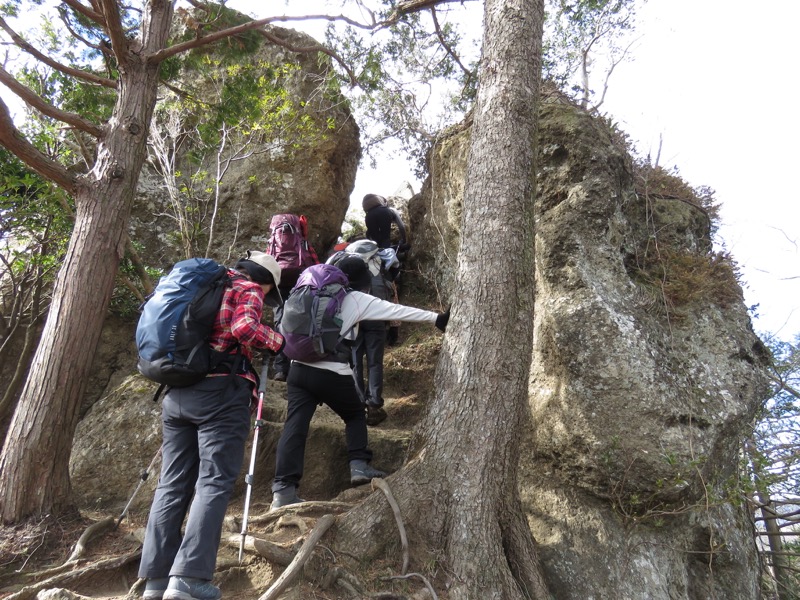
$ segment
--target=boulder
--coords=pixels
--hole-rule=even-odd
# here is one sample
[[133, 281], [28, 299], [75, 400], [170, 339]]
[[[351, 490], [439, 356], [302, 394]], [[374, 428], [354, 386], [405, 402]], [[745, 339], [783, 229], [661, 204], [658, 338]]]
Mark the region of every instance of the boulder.
[[[520, 477], [521, 493], [554, 599], [614, 598], [685, 599], [716, 597], [732, 599], [758, 598], [758, 560], [748, 514], [729, 490], [737, 475], [738, 450], [742, 435], [767, 391], [765, 373], [767, 352], [753, 331], [731, 263], [712, 251], [710, 209], [698, 198], [652, 193], [635, 178], [664, 174], [656, 168], [635, 167], [624, 143], [604, 119], [594, 117], [554, 93], [541, 104], [536, 172], [536, 288], [534, 344], [529, 386], [532, 428], [524, 444]], [[471, 125], [468, 121], [445, 132], [430, 154], [430, 176], [409, 208], [416, 239], [412, 255], [418, 279], [443, 282], [445, 296], [451, 291], [459, 244], [460, 215]]]

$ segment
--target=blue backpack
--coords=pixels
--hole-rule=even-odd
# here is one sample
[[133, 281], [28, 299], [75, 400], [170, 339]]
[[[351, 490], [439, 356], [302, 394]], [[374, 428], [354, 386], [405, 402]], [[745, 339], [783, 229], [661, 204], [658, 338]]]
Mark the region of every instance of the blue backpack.
[[342, 322], [339, 314], [342, 302], [348, 291], [348, 277], [339, 268], [329, 264], [319, 264], [310, 266], [303, 271], [284, 304], [283, 313], [279, 327], [285, 341], [283, 352], [289, 359], [307, 362], [314, 362], [326, 359], [341, 362], [349, 362], [350, 350], [341, 344], [343, 337], [340, 330]]
[[136, 330], [136, 340], [139, 357], [137, 366], [140, 373], [163, 386], [184, 387], [198, 382], [219, 365], [230, 358], [230, 353], [213, 351], [208, 342], [226, 289], [230, 283], [227, 268], [211, 259], [195, 258], [176, 263], [170, 273], [162, 278], [154, 291], [140, 308], [142, 312]]

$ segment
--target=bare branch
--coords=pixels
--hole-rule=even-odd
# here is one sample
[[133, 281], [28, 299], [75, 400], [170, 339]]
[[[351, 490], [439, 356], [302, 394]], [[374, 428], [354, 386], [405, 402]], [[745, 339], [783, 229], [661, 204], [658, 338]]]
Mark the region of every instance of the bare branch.
[[29, 142], [14, 125], [6, 103], [0, 97], [0, 143], [19, 158], [27, 165], [45, 178], [55, 183], [71, 194], [75, 194], [76, 184], [76, 178], [62, 166], [42, 153]]
[[[263, 27], [274, 22], [321, 19], [332, 21], [342, 21], [359, 28], [370, 30], [378, 25], [368, 25], [343, 16], [312, 15], [301, 17], [281, 16], [262, 19], [253, 21], [219, 31], [164, 49], [149, 56], [148, 61], [157, 63], [177, 54], [213, 43], [220, 40]], [[318, 44], [302, 47], [294, 46], [263, 29], [260, 33], [271, 42], [285, 48], [291, 52], [304, 53], [320, 52], [329, 56], [333, 59], [347, 72], [351, 85], [355, 86], [357, 82], [357, 77], [346, 62], [330, 49]]]
[[441, 45], [461, 69], [467, 77], [467, 83], [471, 80], [474, 74], [462, 64], [461, 60], [444, 38], [437, 16], [436, 10], [432, 6], [431, 10], [431, 14], [435, 28], [436, 33]]
[[127, 53], [128, 43], [122, 23], [118, 5], [115, 0], [101, 0], [101, 4], [105, 20], [105, 29], [108, 34], [111, 41], [111, 46], [117, 60], [118, 65], [123, 68], [127, 65], [128, 59]]
[[71, 22], [69, 17], [68, 12], [64, 6], [61, 6], [57, 9], [62, 22], [71, 36], [86, 46], [102, 53], [106, 58], [113, 57], [113, 53], [108, 42], [99, 44], [94, 44], [76, 31]]
[[65, 123], [96, 137], [101, 135], [102, 129], [95, 124], [73, 113], [60, 110], [47, 102], [29, 88], [18, 81], [7, 71], [0, 66], [0, 83], [2, 83], [29, 105], [45, 115]]
[[112, 80], [61, 64], [50, 57], [40, 52], [9, 27], [6, 21], [0, 17], [0, 26], [11, 38], [15, 45], [41, 62], [60, 72], [80, 79], [87, 82], [111, 88], [117, 88], [117, 82]]
[[[215, 42], [221, 39], [234, 36], [244, 32], [256, 29], [275, 22], [303, 20], [315, 20], [342, 21], [359, 28], [370, 30], [375, 28], [377, 24], [367, 25], [341, 15], [337, 16], [323, 15], [310, 15], [302, 17], [281, 16], [264, 18], [208, 34], [208, 35], [164, 49], [151, 55], [148, 60], [157, 63], [177, 54]], [[345, 62], [329, 49], [319, 45], [315, 45], [307, 47], [294, 47], [279, 38], [264, 31], [263, 33], [270, 41], [291, 51], [300, 53], [321, 52], [330, 56], [339, 63], [348, 74], [352, 85], [357, 84], [355, 75]]]
[[608, 89], [610, 79], [615, 69], [627, 56], [631, 48], [640, 38], [637, 38], [629, 43], [624, 49], [621, 54], [617, 59], [613, 60], [610, 67], [606, 73], [603, 84], [603, 90], [599, 100], [593, 107], [593, 110], [598, 110], [599, 108], [604, 102]]
[[81, 3], [75, 0], [63, 0], [63, 3], [71, 8], [76, 12], [81, 14], [96, 23], [102, 27], [105, 27], [105, 20], [102, 14], [88, 8]]
[[327, 55], [336, 61], [347, 74], [350, 81], [351, 86], [356, 86], [358, 82], [357, 77], [348, 64], [340, 57], [328, 48], [324, 46], [316, 44], [311, 46], [303, 47], [294, 46], [263, 29], [260, 33], [268, 40], [274, 44], [281, 46], [292, 52], [301, 53], [306, 53], [319, 52]]
[[439, 5], [457, 2], [462, 3], [466, 0], [409, 0], [407, 1], [398, 3], [393, 14], [388, 21], [393, 21], [401, 16], [417, 12], [429, 8], [433, 8]]

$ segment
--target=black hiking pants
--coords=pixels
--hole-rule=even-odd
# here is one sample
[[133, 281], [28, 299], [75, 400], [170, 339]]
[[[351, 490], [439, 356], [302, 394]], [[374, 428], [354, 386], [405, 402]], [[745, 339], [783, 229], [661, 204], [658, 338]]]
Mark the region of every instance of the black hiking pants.
[[353, 377], [295, 362], [290, 370], [287, 382], [288, 390], [287, 417], [277, 446], [276, 457], [276, 472], [272, 487], [273, 492], [292, 486], [297, 487], [303, 475], [305, 449], [310, 423], [318, 405], [326, 404], [344, 421], [348, 460], [360, 460], [371, 461], [373, 453], [369, 449], [365, 407], [361, 402]]

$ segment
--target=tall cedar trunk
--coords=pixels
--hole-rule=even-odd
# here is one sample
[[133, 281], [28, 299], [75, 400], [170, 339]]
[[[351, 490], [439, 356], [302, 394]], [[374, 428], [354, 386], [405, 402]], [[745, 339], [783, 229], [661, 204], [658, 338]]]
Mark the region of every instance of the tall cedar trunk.
[[131, 40], [126, 49], [113, 48], [120, 61], [119, 93], [113, 114], [99, 143], [95, 168], [79, 182], [76, 198], [76, 221], [65, 258], [56, 280], [50, 311], [30, 372], [7, 435], [0, 460], [0, 516], [5, 523], [17, 522], [29, 516], [63, 511], [71, 504], [68, 465], [81, 400], [98, 342], [124, 244], [124, 235], [139, 175], [146, 153], [147, 133], [155, 104], [158, 81], [158, 64], [147, 63], [147, 56], [164, 47], [172, 20], [173, 2], [154, 0], [146, 4], [142, 27], [142, 40]]
[[[523, 428], [528, 426], [528, 380], [532, 351], [534, 279], [533, 163], [540, 66], [543, 7], [542, 0], [486, 0], [484, 39], [478, 100], [474, 115], [453, 311], [436, 374], [436, 395], [420, 431], [420, 452], [402, 471], [387, 480], [416, 539], [423, 540], [450, 575], [450, 597], [456, 599], [497, 599], [548, 598], [530, 529], [522, 511], [517, 484], [519, 448]], [[397, 539], [384, 500], [376, 494], [344, 520], [335, 534], [338, 549], [358, 547], [368, 558], [387, 550], [382, 546]]]

